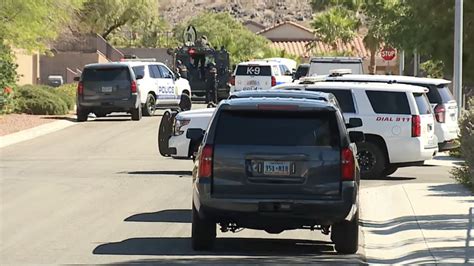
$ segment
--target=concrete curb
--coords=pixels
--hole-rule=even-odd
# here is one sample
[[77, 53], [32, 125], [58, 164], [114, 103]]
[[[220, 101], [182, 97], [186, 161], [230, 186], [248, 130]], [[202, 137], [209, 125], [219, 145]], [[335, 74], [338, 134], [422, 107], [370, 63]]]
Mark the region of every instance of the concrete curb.
[[474, 262], [474, 249], [470, 242], [472, 226], [472, 208], [474, 201], [474, 196], [461, 185], [450, 183], [425, 183], [421, 184], [407, 184], [361, 189], [361, 219], [362, 229], [365, 239], [364, 248], [368, 264], [436, 264], [469, 263]]
[[75, 125], [76, 123], [71, 121], [65, 120], [61, 120], [52, 122], [28, 129], [24, 130], [14, 133], [3, 136], [0, 137], [0, 148], [2, 148], [38, 137]]

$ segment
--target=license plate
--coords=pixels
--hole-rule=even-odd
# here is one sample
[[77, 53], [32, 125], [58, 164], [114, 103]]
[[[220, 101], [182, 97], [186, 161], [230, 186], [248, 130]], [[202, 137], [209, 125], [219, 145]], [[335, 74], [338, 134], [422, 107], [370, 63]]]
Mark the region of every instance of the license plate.
[[290, 163], [288, 162], [268, 161], [265, 161], [263, 167], [264, 176], [265, 175], [286, 176], [290, 174]]
[[107, 93], [112, 92], [113, 91], [113, 87], [102, 87], [102, 92]]

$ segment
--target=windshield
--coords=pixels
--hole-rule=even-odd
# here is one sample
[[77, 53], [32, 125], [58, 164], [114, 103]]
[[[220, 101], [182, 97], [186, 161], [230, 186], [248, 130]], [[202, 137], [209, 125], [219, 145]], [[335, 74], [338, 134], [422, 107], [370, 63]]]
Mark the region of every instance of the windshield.
[[308, 76], [322, 75], [326, 75], [330, 74], [332, 70], [341, 69], [350, 69], [352, 74], [363, 74], [362, 64], [360, 63], [356, 63], [352, 62], [348, 63], [339, 62], [335, 63], [329, 62], [311, 62], [309, 70]]
[[270, 66], [248, 65], [248, 66], [240, 65], [239, 67], [238, 65], [235, 76], [270, 76], [272, 75]]

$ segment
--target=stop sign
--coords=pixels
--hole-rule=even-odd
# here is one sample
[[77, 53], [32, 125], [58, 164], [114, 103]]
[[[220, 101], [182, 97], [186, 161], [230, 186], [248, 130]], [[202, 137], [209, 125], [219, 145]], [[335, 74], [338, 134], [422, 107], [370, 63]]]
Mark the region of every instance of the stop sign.
[[396, 50], [394, 48], [390, 47], [386, 47], [381, 50], [381, 56], [384, 60], [389, 61], [393, 60], [395, 58], [396, 54]]

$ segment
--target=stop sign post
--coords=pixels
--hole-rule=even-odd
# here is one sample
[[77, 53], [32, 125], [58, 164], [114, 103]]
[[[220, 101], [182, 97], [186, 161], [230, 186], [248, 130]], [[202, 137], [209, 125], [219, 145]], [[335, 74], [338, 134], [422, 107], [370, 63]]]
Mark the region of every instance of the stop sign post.
[[396, 50], [394, 48], [388, 47], [386, 47], [381, 50], [381, 56], [385, 61], [389, 61], [393, 60], [396, 56]]

